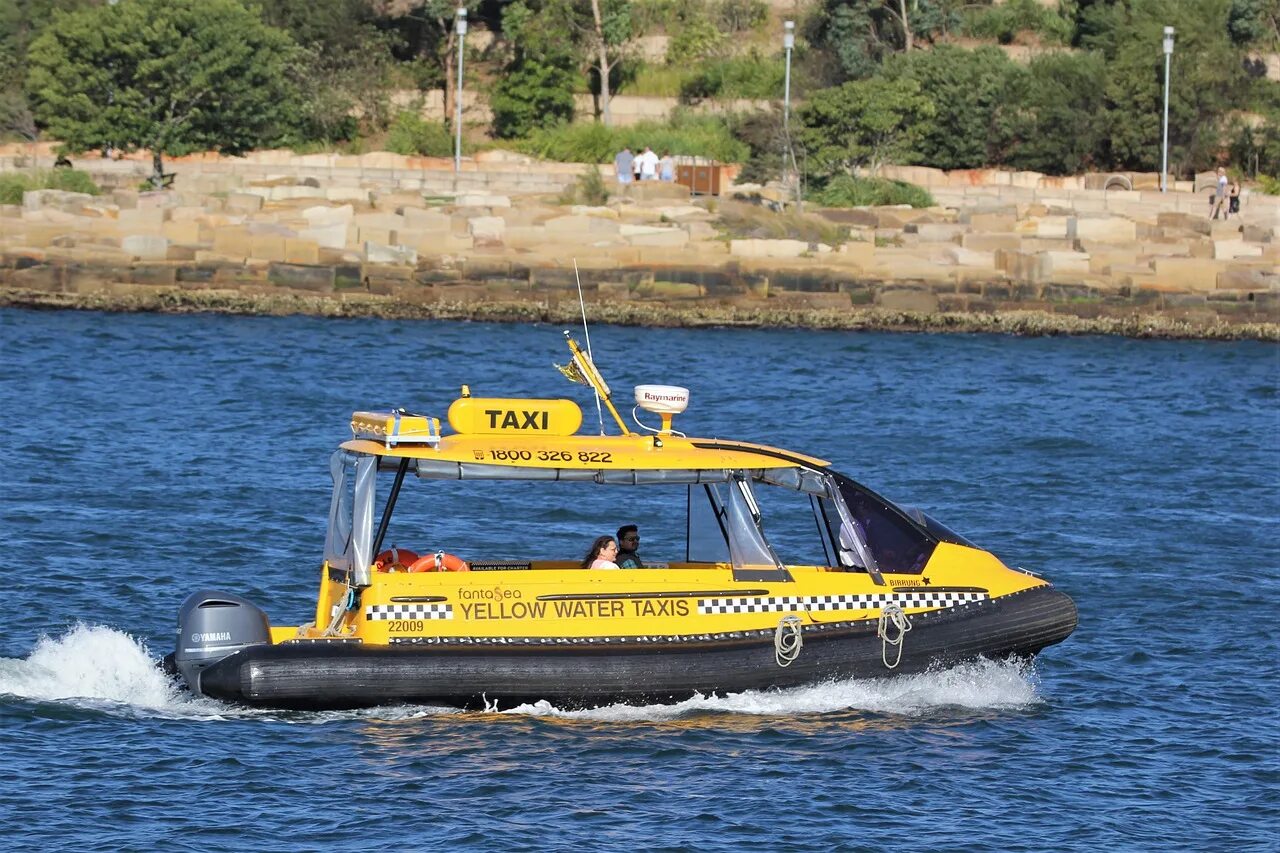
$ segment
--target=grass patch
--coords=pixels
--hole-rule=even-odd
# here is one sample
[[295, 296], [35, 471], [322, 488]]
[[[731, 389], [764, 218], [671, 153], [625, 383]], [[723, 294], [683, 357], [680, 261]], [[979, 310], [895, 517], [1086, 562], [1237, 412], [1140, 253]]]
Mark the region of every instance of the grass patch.
[[89, 194], [95, 196], [101, 194], [101, 190], [87, 173], [72, 169], [57, 169], [32, 173], [12, 173], [0, 175], [0, 204], [22, 204], [23, 193], [34, 190], [49, 189]]
[[1073, 34], [1072, 24], [1055, 10], [1043, 7], [1033, 0], [1011, 0], [1003, 5], [968, 10], [964, 13], [961, 31], [970, 37], [995, 40], [1002, 44], [1011, 44], [1019, 32], [1035, 32], [1046, 42], [1065, 44], [1069, 43]]
[[724, 201], [719, 209], [720, 225], [725, 236], [730, 239], [791, 239], [836, 246], [848, 241], [850, 232], [848, 228], [829, 221], [821, 217], [789, 211], [777, 213], [763, 207], [742, 202]]
[[619, 89], [618, 94], [655, 97], [678, 97], [690, 75], [687, 69], [677, 66], [644, 64], [636, 70], [632, 78], [623, 82]]
[[394, 119], [388, 131], [386, 142], [386, 149], [398, 154], [446, 157], [453, 155], [454, 137], [443, 123], [425, 120], [419, 115], [410, 111], [401, 111]]
[[809, 199], [823, 206], [832, 207], [882, 206], [906, 204], [915, 207], [932, 207], [935, 203], [933, 197], [924, 189], [912, 184], [880, 178], [855, 178], [848, 176], [839, 176], [829, 181], [825, 186], [810, 193]]

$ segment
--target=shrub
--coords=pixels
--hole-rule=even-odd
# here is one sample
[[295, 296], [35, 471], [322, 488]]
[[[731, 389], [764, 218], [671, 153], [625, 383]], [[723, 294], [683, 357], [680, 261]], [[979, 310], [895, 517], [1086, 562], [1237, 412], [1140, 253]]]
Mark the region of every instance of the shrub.
[[712, 97], [735, 98], [774, 98], [783, 90], [785, 71], [781, 60], [762, 57], [757, 51], [753, 50], [746, 55], [723, 59], [709, 60], [701, 64], [696, 71], [680, 85], [680, 99], [686, 103]]
[[395, 153], [406, 155], [419, 155], [444, 157], [453, 155], [454, 139], [443, 123], [425, 120], [419, 115], [410, 111], [402, 111], [395, 117], [390, 128], [386, 142], [387, 149]]
[[33, 188], [31, 179], [27, 175], [11, 174], [2, 174], [0, 178], [0, 204], [21, 204], [23, 193]]
[[823, 187], [810, 194], [810, 199], [823, 206], [837, 207], [869, 206], [906, 204], [914, 207], [930, 207], [935, 203], [931, 195], [923, 188], [903, 182], [879, 178], [856, 178], [848, 176], [839, 176], [834, 178]]
[[965, 12], [962, 30], [965, 34], [973, 37], [994, 39], [1003, 44], [1011, 43], [1018, 32], [1029, 31], [1039, 34], [1044, 40], [1064, 44], [1070, 42], [1072, 35], [1072, 23], [1053, 10], [1048, 9], [1031, 0], [1010, 0], [1003, 5]]
[[1259, 173], [1258, 178], [1260, 190], [1263, 194], [1275, 196], [1280, 196], [1280, 177], [1273, 177]]
[[582, 204], [594, 206], [601, 206], [607, 204], [610, 194], [608, 188], [599, 169], [592, 166], [585, 169], [574, 184], [569, 186], [559, 199], [561, 204]]
[[42, 188], [60, 190], [70, 192], [84, 193], [97, 196], [102, 192], [88, 173], [72, 169], [55, 169], [49, 172], [43, 173]]
[[637, 153], [649, 145], [655, 152], [670, 151], [677, 155], [693, 155], [713, 158], [722, 162], [742, 162], [749, 153], [746, 145], [734, 136], [724, 119], [714, 116], [694, 116], [676, 112], [670, 122], [644, 122], [623, 128], [609, 128], [597, 123], [562, 124], [551, 128], [536, 130], [523, 140], [518, 140], [513, 147], [523, 152], [545, 159], [562, 162], [609, 163], [625, 145]]
[[95, 195], [99, 195], [101, 190], [87, 173], [71, 169], [55, 169], [55, 170], [24, 174], [13, 173], [0, 175], [0, 204], [21, 204], [23, 195], [27, 191], [39, 189], [51, 189]]

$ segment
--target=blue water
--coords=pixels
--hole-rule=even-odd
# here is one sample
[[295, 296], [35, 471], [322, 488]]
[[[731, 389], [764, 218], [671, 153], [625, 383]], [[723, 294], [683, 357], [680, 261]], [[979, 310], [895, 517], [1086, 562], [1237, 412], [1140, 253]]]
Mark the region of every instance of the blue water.
[[[480, 395], [578, 396], [594, 420], [594, 407], [550, 367], [565, 354], [556, 327], [292, 318], [162, 317], [0, 310], [0, 412], [5, 460], [0, 480], [0, 568], [8, 580], [0, 626], [0, 848], [90, 850], [550, 849], [1275, 850], [1280, 827], [1280, 653], [1280, 348], [1261, 344], [778, 331], [593, 329], [596, 358], [621, 397], [637, 382], [671, 382], [692, 388], [692, 407], [676, 424], [692, 433], [759, 440], [820, 455], [886, 496], [921, 507], [1010, 562], [1046, 574], [1077, 600], [1079, 630], [1030, 666], [978, 663], [921, 676], [694, 699], [679, 705], [566, 712], [542, 704], [481, 714], [412, 706], [325, 714], [248, 711], [177, 693], [153, 666], [171, 647], [175, 609], [189, 590], [208, 585], [241, 592], [264, 606], [278, 624], [310, 618], [328, 498], [327, 454], [345, 435], [351, 410], [400, 404], [441, 414], [465, 381]], [[600, 500], [529, 505], [511, 498], [465, 529], [501, 540], [518, 525], [519, 548], [550, 554], [617, 519]], [[645, 503], [627, 507], [644, 524]]]

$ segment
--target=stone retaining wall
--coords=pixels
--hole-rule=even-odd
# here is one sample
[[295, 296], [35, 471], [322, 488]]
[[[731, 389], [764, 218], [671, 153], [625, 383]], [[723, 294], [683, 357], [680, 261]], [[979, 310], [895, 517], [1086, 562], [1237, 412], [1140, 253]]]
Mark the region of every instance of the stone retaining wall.
[[[352, 163], [336, 157], [187, 160], [173, 191], [138, 192], [127, 179], [103, 198], [48, 191], [28, 193], [21, 207], [0, 207], [0, 286], [9, 292], [74, 297], [218, 291], [252, 296], [303, 294], [327, 300], [381, 299], [410, 304], [468, 301], [548, 304], [576, 296], [575, 259], [590, 299], [609, 305], [726, 306], [752, 310], [907, 311], [923, 316], [1037, 309], [1060, 317], [1170, 317], [1206, 329], [1226, 324], [1275, 324], [1280, 317], [1280, 199], [1252, 197], [1241, 219], [1211, 222], [1195, 195], [1008, 184], [985, 187], [961, 184], [934, 188], [940, 206], [927, 209], [892, 207], [815, 211], [830, 242], [726, 233], [725, 211], [750, 212], [767, 232], [789, 221], [760, 208], [722, 199], [695, 199], [679, 185], [647, 183], [620, 188], [603, 207], [563, 205], [534, 186], [572, 183], [583, 166], [565, 165], [514, 172], [505, 160], [477, 164], [477, 173], [515, 182], [530, 192], [505, 194], [488, 189], [437, 189], [430, 185], [437, 170], [408, 168], [403, 158], [383, 154]], [[778, 195], [776, 188], [739, 188], [754, 198]], [[103, 169], [123, 171], [137, 164], [102, 160]]]

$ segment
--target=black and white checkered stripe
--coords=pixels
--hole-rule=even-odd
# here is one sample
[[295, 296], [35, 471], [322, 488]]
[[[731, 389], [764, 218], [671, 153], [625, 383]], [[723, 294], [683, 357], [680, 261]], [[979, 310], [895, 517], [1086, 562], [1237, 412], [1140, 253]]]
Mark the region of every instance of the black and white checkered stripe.
[[816, 611], [859, 610], [879, 609], [889, 602], [904, 608], [944, 608], [986, 600], [988, 596], [986, 592], [929, 591], [919, 591], [865, 594], [698, 599], [699, 614], [724, 614], [780, 612], [799, 610]]
[[453, 619], [453, 608], [451, 604], [443, 603], [431, 603], [429, 604], [406, 604], [372, 605], [365, 608], [366, 618], [372, 621], [411, 619], [425, 620], [434, 619]]

